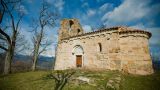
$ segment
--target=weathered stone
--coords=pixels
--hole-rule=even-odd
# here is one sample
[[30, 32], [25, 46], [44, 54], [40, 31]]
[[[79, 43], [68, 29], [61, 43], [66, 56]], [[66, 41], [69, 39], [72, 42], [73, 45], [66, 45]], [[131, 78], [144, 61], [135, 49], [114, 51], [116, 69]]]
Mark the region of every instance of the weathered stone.
[[[61, 27], [59, 31], [58, 43], [57, 47], [56, 56], [55, 69], [61, 70], [65, 69], [74, 68], [82, 68], [94, 70], [98, 70], [96, 69], [103, 70], [107, 69], [114, 70], [120, 70], [126, 73], [139, 74], [147, 75], [148, 74], [152, 74], [153, 72], [152, 63], [149, 51], [148, 42], [149, 37], [150, 39], [151, 33], [148, 32], [127, 27], [115, 27], [109, 28], [102, 30], [86, 33], [83, 30], [77, 19], [64, 19], [61, 23]], [[80, 67], [77, 67], [77, 55], [81, 55], [81, 63]]]
[[114, 80], [121, 81], [121, 78], [119, 77], [117, 77], [113, 79], [116, 79]]
[[89, 78], [80, 76], [80, 77], [77, 78], [77, 79], [82, 81], [85, 82], [89, 83], [90, 81], [90, 79]]
[[121, 79], [120, 75], [118, 75], [114, 77], [111, 77], [108, 81], [106, 85], [106, 88], [117, 90], [121, 89], [120, 88], [120, 85]]

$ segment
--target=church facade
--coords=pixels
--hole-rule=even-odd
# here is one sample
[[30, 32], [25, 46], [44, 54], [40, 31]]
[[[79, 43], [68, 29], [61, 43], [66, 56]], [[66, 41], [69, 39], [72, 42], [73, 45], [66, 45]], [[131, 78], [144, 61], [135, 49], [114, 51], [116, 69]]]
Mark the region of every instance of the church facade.
[[149, 38], [151, 37], [151, 33], [146, 31], [127, 27], [120, 27], [122, 26], [108, 28], [96, 31], [85, 33], [84, 32], [78, 20], [76, 19], [65, 19], [61, 21], [61, 26], [59, 30], [58, 43], [56, 53], [55, 70], [62, 70], [66, 69], [77, 68], [95, 70], [117, 70], [129, 73], [136, 74], [141, 74], [145, 75], [153, 73], [152, 62], [149, 50]]

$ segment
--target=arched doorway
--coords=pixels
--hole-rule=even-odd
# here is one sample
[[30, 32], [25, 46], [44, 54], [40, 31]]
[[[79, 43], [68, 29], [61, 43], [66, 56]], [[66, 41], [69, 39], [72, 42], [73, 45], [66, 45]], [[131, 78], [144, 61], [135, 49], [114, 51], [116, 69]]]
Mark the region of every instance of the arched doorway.
[[82, 46], [78, 45], [76, 45], [73, 49], [72, 55], [73, 54], [74, 55], [76, 63], [76, 67], [82, 67], [83, 65], [83, 54], [84, 52]]

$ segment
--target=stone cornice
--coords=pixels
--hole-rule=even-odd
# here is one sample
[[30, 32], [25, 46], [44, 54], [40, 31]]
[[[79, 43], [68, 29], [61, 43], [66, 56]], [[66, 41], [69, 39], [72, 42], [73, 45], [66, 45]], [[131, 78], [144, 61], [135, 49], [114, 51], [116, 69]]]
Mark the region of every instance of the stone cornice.
[[152, 35], [150, 32], [142, 30], [140, 30], [134, 29], [136, 30], [133, 30], [129, 31], [131, 30], [125, 31], [120, 31], [119, 34], [134, 33], [138, 33], [145, 34], [150, 38]]
[[74, 38], [84, 36], [91, 35], [104, 32], [112, 31], [117, 30], [119, 34], [133, 33], [138, 33], [145, 34], [150, 38], [152, 35], [150, 32], [138, 29], [131, 28], [122, 26], [115, 26], [117, 27], [105, 28], [107, 29], [102, 29], [95, 31], [82, 34], [70, 37], [62, 39], [63, 40], [67, 40], [71, 38]]

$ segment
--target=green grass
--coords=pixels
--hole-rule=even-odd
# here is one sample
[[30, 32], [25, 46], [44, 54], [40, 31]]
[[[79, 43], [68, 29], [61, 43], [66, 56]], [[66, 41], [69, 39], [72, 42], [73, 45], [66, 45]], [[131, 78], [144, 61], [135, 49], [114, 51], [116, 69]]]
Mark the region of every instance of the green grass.
[[[103, 89], [106, 90], [105, 86], [110, 77], [111, 78], [119, 74], [121, 74], [121, 78], [122, 78], [120, 85], [120, 90], [160, 90], [160, 72], [154, 73], [156, 74], [146, 76], [130, 75], [126, 75], [119, 73], [121, 72], [113, 71], [85, 71], [78, 70], [74, 75], [73, 77], [83, 76], [89, 78], [89, 79], [94, 81], [93, 85], [87, 84], [76, 84], [75, 82], [71, 81], [64, 87], [64, 90], [103, 90]], [[5, 75], [0, 75], [0, 90], [54, 90], [54, 80], [49, 78], [46, 78], [47, 76], [51, 71], [34, 71], [36, 72], [32, 72], [18, 73], [12, 74], [4, 76]]]
[[35, 71], [37, 72], [32, 72], [20, 73], [12, 74], [5, 76], [0, 76], [0, 90], [51, 90], [51, 88], [54, 88], [53, 83], [54, 85], [54, 81], [50, 79], [47, 79], [47, 80], [42, 77], [44, 77], [50, 72], [40, 71]]
[[160, 72], [158, 72], [152, 75], [145, 76], [141, 76], [127, 75], [123, 75], [123, 80], [121, 84], [121, 89], [124, 90], [160, 90]]

